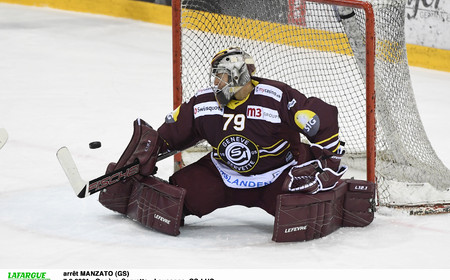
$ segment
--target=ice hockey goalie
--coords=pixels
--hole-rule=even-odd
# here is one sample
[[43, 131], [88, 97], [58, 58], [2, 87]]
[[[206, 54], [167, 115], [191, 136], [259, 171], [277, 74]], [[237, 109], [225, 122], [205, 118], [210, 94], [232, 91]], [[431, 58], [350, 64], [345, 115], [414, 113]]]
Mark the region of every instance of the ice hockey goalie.
[[[117, 164], [111, 164], [109, 169], [114, 170], [137, 160], [141, 163], [139, 175], [107, 188], [100, 195], [100, 202], [109, 209], [120, 212], [146, 226], [171, 235], [178, 235], [184, 216], [194, 215], [201, 218], [217, 209], [235, 205], [260, 208], [275, 217], [273, 240], [278, 242], [310, 240], [324, 236], [343, 226], [366, 226], [373, 221], [375, 186], [370, 182], [341, 179], [348, 167], [340, 163], [345, 154], [344, 143], [340, 140], [337, 108], [315, 97], [308, 97], [283, 82], [253, 76], [256, 68], [252, 57], [241, 48], [231, 47], [214, 54], [210, 64], [211, 86], [198, 91], [192, 98], [167, 115], [163, 124], [156, 130], [142, 120], [135, 121], [132, 139]], [[153, 176], [158, 155], [173, 151], [184, 150], [202, 140], [208, 141], [213, 150], [197, 161], [177, 171], [165, 182]], [[300, 133], [308, 140], [308, 144], [300, 143]]]

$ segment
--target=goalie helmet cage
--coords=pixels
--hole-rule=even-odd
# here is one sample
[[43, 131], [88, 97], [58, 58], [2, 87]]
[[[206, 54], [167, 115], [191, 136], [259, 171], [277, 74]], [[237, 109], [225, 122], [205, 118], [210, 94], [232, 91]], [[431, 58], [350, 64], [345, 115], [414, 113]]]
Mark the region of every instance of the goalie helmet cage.
[[[417, 109], [411, 84], [407, 59], [404, 29], [405, 0], [375, 0], [369, 1], [347, 0], [219, 0], [173, 0], [172, 4], [173, 26], [173, 69], [174, 109], [194, 95], [198, 89], [210, 87], [209, 64], [214, 53], [231, 46], [240, 46], [254, 57], [256, 66], [256, 76], [283, 81], [308, 96], [316, 96], [339, 108], [340, 138], [345, 142], [346, 154], [344, 162], [352, 168], [363, 170], [368, 181], [376, 182], [378, 204], [388, 206], [416, 206], [446, 204], [450, 203], [450, 172], [440, 160], [428, 140]], [[175, 166], [187, 161], [188, 153], [175, 156]], [[207, 148], [206, 144], [194, 150]]]

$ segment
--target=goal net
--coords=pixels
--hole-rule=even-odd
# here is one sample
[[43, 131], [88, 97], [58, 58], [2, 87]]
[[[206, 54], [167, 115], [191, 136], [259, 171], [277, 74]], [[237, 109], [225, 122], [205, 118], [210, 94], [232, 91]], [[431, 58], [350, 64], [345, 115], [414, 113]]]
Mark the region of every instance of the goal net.
[[[277, 1], [261, 0], [173, 0], [174, 107], [189, 99], [198, 90], [209, 86], [209, 62], [215, 53], [231, 46], [239, 46], [252, 55], [256, 65], [256, 76], [283, 81], [308, 96], [316, 96], [339, 108], [340, 136], [345, 143], [346, 155], [344, 160], [356, 176], [378, 183], [378, 204], [390, 206], [410, 206], [444, 204], [450, 203], [450, 172], [439, 159], [428, 140], [417, 109], [409, 75], [404, 30], [405, 0], [375, 0], [369, 1], [347, 0], [281, 0]], [[204, 143], [200, 143], [195, 147], [184, 153], [175, 161], [189, 164], [208, 151], [209, 147]]]

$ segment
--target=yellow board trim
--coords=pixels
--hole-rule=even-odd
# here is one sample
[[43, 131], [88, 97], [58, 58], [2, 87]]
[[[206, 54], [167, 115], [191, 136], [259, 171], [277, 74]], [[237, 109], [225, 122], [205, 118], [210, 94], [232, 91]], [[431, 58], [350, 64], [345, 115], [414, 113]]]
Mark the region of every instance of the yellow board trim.
[[450, 50], [446, 50], [440, 49], [421, 46], [420, 45], [406, 44], [409, 65], [442, 71], [450, 72]]
[[171, 6], [162, 5], [139, 1], [125, 0], [43, 0], [1, 0], [0, 2], [33, 6], [44, 7], [80, 12], [106, 15], [109, 16], [125, 18], [166, 25], [172, 25]]
[[[350, 47], [346, 48], [338, 47], [334, 44], [324, 44], [322, 43], [330, 40], [339, 41], [339, 45], [349, 45], [346, 34], [326, 31], [290, 25], [268, 22], [245, 18], [216, 14], [194, 10], [184, 9], [182, 15], [185, 18], [189, 18], [189, 23], [185, 23], [182, 27], [200, 31], [228, 36], [233, 36], [247, 39], [251, 39], [270, 43], [274, 43], [291, 46], [319, 50], [319, 51], [330, 52], [347, 55], [353, 55]], [[237, 32], [239, 26], [245, 26], [247, 31], [246, 33]]]
[[[344, 46], [349, 44], [346, 34], [342, 33], [337, 33], [320, 30], [301, 27], [261, 21], [251, 19], [235, 17], [185, 9], [182, 16], [191, 20], [184, 27], [205, 32], [209, 32], [229, 36], [234, 36], [249, 39], [257, 38], [261, 41], [311, 49], [327, 52], [332, 52], [352, 56], [353, 53], [350, 47], [342, 49], [332, 45], [322, 43], [333, 40], [339, 41], [339, 45]], [[450, 72], [450, 50], [444, 50], [408, 44], [406, 45], [408, 62], [409, 65]], [[398, 63], [403, 56], [404, 52], [404, 48], [396, 42], [378, 41], [376, 46], [384, 51], [378, 54], [378, 59], [388, 60], [392, 63]], [[237, 26], [246, 26], [249, 31], [244, 34], [235, 32]], [[290, 37], [285, 35], [290, 33]]]

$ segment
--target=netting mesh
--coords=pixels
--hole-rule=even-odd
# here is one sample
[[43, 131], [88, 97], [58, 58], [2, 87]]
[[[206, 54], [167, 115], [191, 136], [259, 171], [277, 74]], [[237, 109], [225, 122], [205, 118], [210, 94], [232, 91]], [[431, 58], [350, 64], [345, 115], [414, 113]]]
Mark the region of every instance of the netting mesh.
[[[283, 81], [308, 96], [317, 96], [339, 108], [340, 134], [342, 140], [346, 142], [346, 163], [353, 168], [365, 168], [366, 142], [366, 87], [365, 14], [363, 10], [299, 0], [248, 0], [244, 2], [228, 0], [215, 1], [201, 0], [183, 0], [181, 18], [182, 98], [185, 102], [199, 89], [209, 86], [209, 61], [215, 53], [231, 46], [239, 46], [251, 54], [256, 62], [256, 76]], [[379, 200], [382, 205], [449, 202], [450, 173], [433, 151], [422, 126], [412, 91], [407, 63], [404, 30], [404, 1], [373, 1], [376, 26], [376, 93], [377, 135], [376, 144], [377, 156], [375, 173], [377, 177]], [[417, 195], [427, 189], [429, 184], [433, 185], [432, 190], [439, 192], [438, 197], [430, 197], [429, 193]]]
[[382, 201], [389, 205], [443, 203], [450, 202], [450, 172], [440, 160], [433, 149], [427, 137], [418, 112], [411, 83], [407, 59], [404, 29], [405, 5], [404, 1], [380, 1], [374, 3], [377, 42], [376, 55], [376, 78], [375, 76], [377, 99], [377, 160], [376, 169], [379, 187]]

